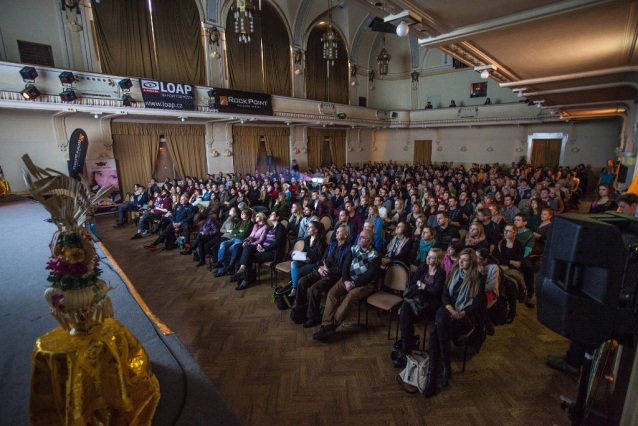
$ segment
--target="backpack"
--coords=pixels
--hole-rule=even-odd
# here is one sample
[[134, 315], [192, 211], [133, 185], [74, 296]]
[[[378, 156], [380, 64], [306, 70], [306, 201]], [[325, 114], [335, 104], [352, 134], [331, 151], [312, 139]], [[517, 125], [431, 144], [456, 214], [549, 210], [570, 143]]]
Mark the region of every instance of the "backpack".
[[403, 371], [397, 375], [397, 381], [406, 392], [412, 394], [419, 392], [423, 392], [425, 388], [427, 379], [427, 372], [429, 365], [429, 359], [428, 355], [422, 352], [413, 351], [411, 355], [407, 355], [407, 364]]
[[292, 284], [291, 283], [284, 285], [279, 285], [275, 290], [271, 297], [271, 301], [276, 304], [279, 310], [285, 310], [290, 309], [292, 305], [291, 301], [290, 294], [292, 290]]

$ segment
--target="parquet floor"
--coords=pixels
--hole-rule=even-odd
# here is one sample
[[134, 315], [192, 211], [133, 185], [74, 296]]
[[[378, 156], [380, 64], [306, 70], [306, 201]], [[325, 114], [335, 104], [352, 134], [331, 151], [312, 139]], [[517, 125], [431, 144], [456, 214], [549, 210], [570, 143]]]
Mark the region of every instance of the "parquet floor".
[[387, 315], [378, 316], [371, 310], [369, 331], [356, 325], [356, 309], [329, 344], [311, 340], [312, 332], [290, 322], [289, 311], [279, 311], [270, 301], [271, 289], [268, 281], [242, 292], [235, 291], [228, 278], [215, 278], [203, 268], [196, 268], [190, 256], [180, 256], [178, 250], [149, 252], [143, 248], [153, 237], [130, 241], [136, 228], [112, 229], [113, 215], [97, 218], [97, 229], [105, 245], [128, 276], [152, 311], [172, 329], [215, 384], [228, 404], [246, 425], [256, 425], [564, 425], [570, 424], [564, 411], [560, 409], [560, 395], [576, 398], [577, 378], [558, 373], [544, 365], [547, 354], [563, 354], [569, 342], [538, 323], [534, 311], [519, 304], [519, 315], [513, 325], [496, 327], [496, 334], [487, 340], [479, 355], [469, 356], [466, 372], [460, 375], [463, 352], [462, 348], [453, 349], [453, 376], [449, 386], [432, 399], [405, 393], [395, 381], [398, 370], [394, 369], [389, 357], [393, 341], [387, 341]]

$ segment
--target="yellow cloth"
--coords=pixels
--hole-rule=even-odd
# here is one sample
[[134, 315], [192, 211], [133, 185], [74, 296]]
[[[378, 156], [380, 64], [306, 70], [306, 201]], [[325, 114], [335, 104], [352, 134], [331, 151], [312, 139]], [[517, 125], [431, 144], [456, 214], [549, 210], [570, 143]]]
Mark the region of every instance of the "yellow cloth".
[[3, 178], [0, 178], [0, 196], [6, 196], [11, 194], [11, 190], [8, 181]]
[[32, 371], [29, 410], [30, 421], [34, 425], [150, 425], [160, 398], [159, 384], [152, 372], [149, 357], [140, 342], [118, 320], [110, 318], [89, 334], [72, 336], [60, 327], [38, 338], [32, 357]]

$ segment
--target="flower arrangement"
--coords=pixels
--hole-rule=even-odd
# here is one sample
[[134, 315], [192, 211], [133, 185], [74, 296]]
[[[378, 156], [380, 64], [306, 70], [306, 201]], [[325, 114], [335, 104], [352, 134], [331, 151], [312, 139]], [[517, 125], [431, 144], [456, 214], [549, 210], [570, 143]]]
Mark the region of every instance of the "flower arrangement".
[[103, 319], [113, 317], [113, 311], [110, 298], [106, 295], [112, 288], [99, 278], [102, 272], [98, 267], [99, 260], [91, 237], [83, 225], [92, 218], [94, 206], [111, 190], [112, 186], [103, 187], [97, 194], [91, 193], [88, 181], [82, 176], [79, 182], [59, 172], [49, 169], [42, 169], [34, 165], [27, 154], [22, 158], [28, 170], [22, 171], [30, 194], [47, 209], [59, 230], [54, 234], [50, 244], [51, 256], [46, 268], [50, 272], [47, 279], [51, 284], [45, 292], [45, 298], [50, 306], [52, 315], [64, 329], [73, 333], [87, 333]]

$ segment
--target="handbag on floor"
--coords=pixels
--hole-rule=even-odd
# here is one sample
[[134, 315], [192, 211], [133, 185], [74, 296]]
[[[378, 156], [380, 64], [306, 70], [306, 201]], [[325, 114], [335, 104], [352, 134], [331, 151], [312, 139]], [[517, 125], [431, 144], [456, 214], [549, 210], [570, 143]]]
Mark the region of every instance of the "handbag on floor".
[[278, 286], [271, 297], [271, 301], [276, 304], [279, 310], [285, 310], [290, 309], [292, 305], [291, 301], [290, 294], [292, 290], [292, 284], [290, 283], [283, 286]]
[[427, 354], [422, 352], [413, 351], [411, 355], [407, 355], [407, 364], [403, 371], [397, 375], [397, 381], [406, 392], [412, 394], [424, 391], [427, 379], [427, 372], [429, 365], [429, 358]]

